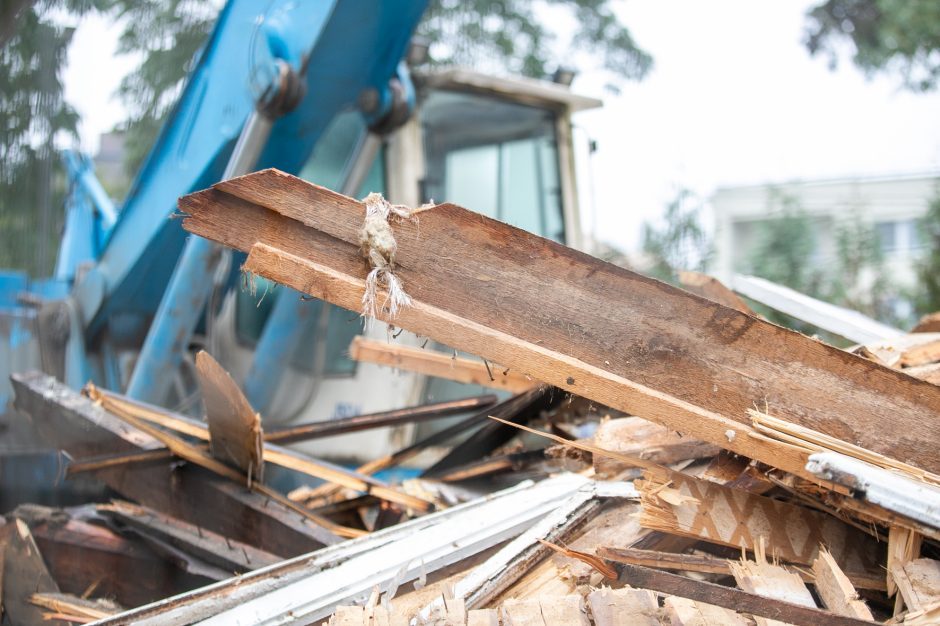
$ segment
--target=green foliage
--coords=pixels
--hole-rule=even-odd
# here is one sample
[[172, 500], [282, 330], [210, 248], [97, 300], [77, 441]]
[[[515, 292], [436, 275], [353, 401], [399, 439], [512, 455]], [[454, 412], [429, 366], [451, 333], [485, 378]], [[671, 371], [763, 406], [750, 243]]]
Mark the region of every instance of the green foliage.
[[779, 204], [781, 210], [779, 214], [757, 224], [756, 242], [749, 255], [744, 271], [788, 287], [810, 296], [818, 297], [822, 295], [822, 273], [812, 265], [812, 257], [817, 245], [815, 228], [811, 219], [802, 209], [796, 199], [778, 191], [772, 191], [771, 204]]
[[674, 199], [667, 205], [664, 217], [665, 223], [661, 229], [649, 223], [644, 223], [642, 249], [652, 265], [645, 272], [655, 278], [676, 284], [677, 273], [683, 270], [704, 271], [712, 251], [711, 243], [700, 222], [701, 202], [693, 193], [686, 189], [680, 189]]
[[10, 31], [9, 39], [0, 49], [0, 149], [0, 267], [23, 269], [35, 276], [46, 275], [51, 272], [55, 258], [55, 245], [63, 218], [62, 167], [55, 146], [56, 139], [76, 136], [77, 113], [63, 100], [61, 74], [73, 30], [60, 26], [49, 16], [63, 9], [78, 14], [92, 8], [92, 3], [74, 0], [50, 1], [20, 8], [16, 13], [17, 24]]
[[127, 26], [119, 39], [118, 53], [142, 53], [143, 59], [140, 65], [122, 80], [118, 93], [130, 112], [121, 128], [125, 133], [126, 167], [129, 175], [136, 173], [153, 144], [167, 114], [174, 104], [197, 53], [208, 37], [217, 16], [217, 3], [204, 0], [106, 0], [115, 19], [122, 19]]
[[914, 302], [919, 314], [927, 314], [940, 310], [940, 187], [938, 187], [929, 205], [927, 213], [920, 223], [920, 230], [926, 251], [917, 264], [917, 271], [920, 289]]
[[827, 53], [833, 66], [839, 54], [841, 44], [851, 45], [854, 64], [868, 74], [885, 71], [899, 71], [906, 86], [912, 90], [923, 91], [935, 89], [940, 78], [940, 3], [935, 0], [828, 0], [808, 11], [804, 42], [812, 54]]
[[[750, 250], [744, 271], [767, 279], [818, 299], [852, 309], [889, 323], [896, 323], [894, 302], [905, 296], [889, 280], [876, 230], [871, 225], [857, 218], [833, 225], [834, 256], [824, 260], [817, 252], [817, 226], [794, 197], [775, 190], [772, 195], [770, 205], [780, 207], [781, 213], [759, 223], [755, 246]], [[807, 325], [762, 307], [760, 312], [773, 321], [807, 333], [817, 332]]]
[[[144, 62], [121, 83], [120, 94], [132, 113], [125, 123], [128, 172], [135, 172], [155, 139], [164, 118], [180, 90], [191, 60], [210, 33], [215, 18], [214, 3], [206, 0], [109, 0], [120, 17], [126, 18], [127, 28], [121, 39], [120, 52], [144, 52]], [[484, 59], [513, 73], [542, 78], [558, 63], [550, 62], [552, 36], [530, 0], [431, 0], [417, 32], [436, 43], [432, 48], [432, 62], [437, 65], [460, 65], [479, 68]], [[574, 37], [573, 47], [598, 55], [607, 69], [624, 78], [641, 79], [651, 67], [652, 58], [636, 46], [629, 32], [617, 19], [606, 0], [550, 0], [551, 4], [562, 5], [572, 10], [579, 27]]]
[[[538, 78], [545, 77], [558, 63], [551, 60], [554, 37], [538, 15], [538, 5], [528, 0], [431, 0], [417, 32], [432, 41], [432, 62], [438, 65], [455, 65], [478, 67], [487, 62], [498, 63], [510, 72]], [[620, 77], [631, 79], [642, 79], [652, 66], [652, 57], [637, 46], [629, 32], [618, 20], [611, 9], [609, 0], [547, 0], [548, 4], [563, 6], [572, 12], [573, 21], [578, 27], [571, 42], [573, 47], [599, 56], [604, 67]]]

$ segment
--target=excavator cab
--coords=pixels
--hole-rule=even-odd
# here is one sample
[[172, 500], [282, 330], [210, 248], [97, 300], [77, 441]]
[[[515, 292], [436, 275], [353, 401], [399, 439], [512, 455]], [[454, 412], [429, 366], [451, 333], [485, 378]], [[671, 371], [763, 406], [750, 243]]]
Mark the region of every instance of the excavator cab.
[[[367, 129], [360, 115], [351, 111], [337, 115], [300, 173], [301, 178], [331, 188], [339, 188], [347, 171], [356, 167], [369, 167], [356, 197], [379, 191], [391, 201], [412, 206], [435, 202], [452, 202], [574, 247], [582, 247], [572, 136], [571, 113], [601, 106], [600, 101], [572, 93], [568, 88], [548, 81], [494, 77], [459, 68], [412, 74], [416, 90], [416, 106], [410, 120], [384, 139], [373, 161], [366, 166], [349, 162]], [[311, 300], [302, 337], [270, 406], [259, 408], [269, 423], [282, 424], [342, 417], [429, 401], [439, 401], [481, 393], [480, 388], [411, 374], [392, 376], [376, 366], [355, 363], [347, 354], [351, 339], [364, 331], [360, 315]], [[262, 282], [255, 286], [255, 294], [240, 289], [223, 309], [221, 325], [230, 328], [220, 357], [225, 363], [240, 363], [244, 370], [273, 308], [275, 285]], [[415, 427], [403, 427], [398, 433], [382, 429], [305, 445], [311, 453], [349, 461], [378, 457], [415, 437]], [[421, 345], [417, 338], [404, 332], [397, 340]], [[375, 337], [386, 338], [385, 327], [371, 331]], [[419, 425], [422, 434], [434, 424]]]

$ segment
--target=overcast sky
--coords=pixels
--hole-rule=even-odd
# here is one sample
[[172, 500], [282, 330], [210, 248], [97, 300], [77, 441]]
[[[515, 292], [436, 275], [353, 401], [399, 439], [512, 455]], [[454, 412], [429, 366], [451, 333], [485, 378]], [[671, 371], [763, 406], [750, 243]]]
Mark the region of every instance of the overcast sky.
[[[586, 225], [597, 224], [602, 238], [633, 251], [638, 246], [641, 222], [656, 218], [679, 186], [686, 186], [706, 199], [719, 186], [804, 179], [940, 170], [940, 94], [917, 95], [903, 90], [892, 76], [868, 80], [846, 60], [833, 72], [824, 58], [810, 58], [801, 42], [805, 10], [817, 2], [805, 0], [758, 2], [751, 0], [633, 0], [615, 3], [620, 16], [641, 46], [653, 55], [656, 66], [644, 82], [624, 84], [618, 96], [604, 89], [607, 78], [584, 67], [574, 85], [576, 90], [605, 99], [604, 109], [580, 114], [575, 121], [584, 133], [598, 140], [599, 150], [591, 160], [595, 216], [584, 206]], [[84, 20], [76, 33], [65, 78], [67, 99], [83, 114], [80, 130], [84, 150], [94, 152], [98, 137], [125, 116], [113, 93], [122, 77], [134, 64], [133, 59], [114, 56], [117, 31], [99, 18]]]

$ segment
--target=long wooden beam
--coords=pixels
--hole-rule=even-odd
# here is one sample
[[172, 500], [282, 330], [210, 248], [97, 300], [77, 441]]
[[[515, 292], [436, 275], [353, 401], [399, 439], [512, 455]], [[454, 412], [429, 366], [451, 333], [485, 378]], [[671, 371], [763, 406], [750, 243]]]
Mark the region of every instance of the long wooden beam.
[[476, 385], [518, 393], [536, 386], [537, 382], [508, 370], [498, 365], [446, 354], [433, 350], [428, 350], [406, 345], [379, 341], [361, 336], [356, 336], [350, 344], [349, 355], [352, 360], [387, 366], [463, 383]]
[[[618, 267], [449, 203], [421, 211], [415, 218], [391, 223], [397, 244], [395, 273], [412, 299], [392, 323], [548, 383], [784, 469], [805, 475], [806, 452], [765, 440], [749, 425], [746, 409], [766, 406], [774, 415], [930, 471], [940, 471], [940, 389], [825, 344]], [[366, 211], [362, 203], [272, 169], [220, 183], [179, 200], [186, 230], [250, 253], [245, 269], [351, 310], [360, 310], [369, 267], [360, 254], [360, 233]]]

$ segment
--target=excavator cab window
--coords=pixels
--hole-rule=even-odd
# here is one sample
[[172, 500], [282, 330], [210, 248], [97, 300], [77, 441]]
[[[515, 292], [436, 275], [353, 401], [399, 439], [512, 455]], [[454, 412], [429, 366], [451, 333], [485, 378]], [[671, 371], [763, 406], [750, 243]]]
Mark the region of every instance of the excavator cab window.
[[420, 114], [425, 147], [426, 173], [423, 192], [426, 200], [446, 201], [458, 204], [537, 234], [563, 242], [564, 238], [554, 114], [549, 110], [481, 95], [443, 90], [430, 91], [422, 105]]

